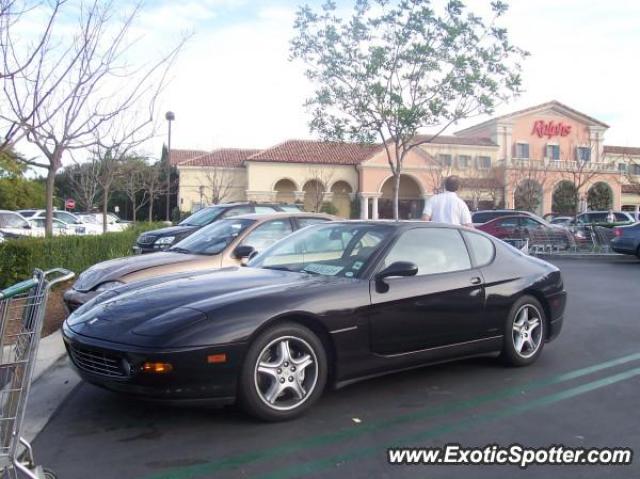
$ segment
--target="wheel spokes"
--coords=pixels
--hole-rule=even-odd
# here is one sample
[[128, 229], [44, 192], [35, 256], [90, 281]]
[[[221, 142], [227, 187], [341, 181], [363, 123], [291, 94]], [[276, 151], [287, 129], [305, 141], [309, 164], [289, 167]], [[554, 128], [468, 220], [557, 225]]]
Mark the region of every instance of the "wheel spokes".
[[525, 343], [524, 339], [521, 335], [517, 335], [515, 339], [515, 343], [514, 344], [515, 348], [518, 353], [522, 353], [523, 348]]

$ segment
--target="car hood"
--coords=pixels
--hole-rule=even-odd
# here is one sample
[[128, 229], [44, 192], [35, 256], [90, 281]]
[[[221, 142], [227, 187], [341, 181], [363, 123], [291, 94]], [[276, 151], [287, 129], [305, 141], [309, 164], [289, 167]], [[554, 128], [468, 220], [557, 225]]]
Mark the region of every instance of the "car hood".
[[156, 253], [119, 258], [99, 263], [84, 271], [78, 278], [73, 287], [75, 290], [83, 292], [90, 291], [100, 284], [110, 281], [117, 281], [125, 275], [154, 267], [179, 263], [197, 260], [202, 258], [201, 256], [184, 254], [171, 252], [160, 252]]
[[201, 227], [190, 225], [176, 225], [154, 230], [146, 231], [140, 236], [154, 236], [158, 237], [175, 236], [179, 236], [187, 235]]
[[146, 342], [144, 338], [159, 336], [174, 336], [179, 331], [196, 322], [215, 319], [215, 315], [207, 314], [224, 305], [234, 302], [247, 302], [266, 294], [296, 287], [307, 287], [316, 288], [323, 283], [340, 281], [345, 279], [300, 273], [244, 267], [231, 267], [210, 272], [170, 277], [164, 282], [144, 282], [137, 286], [133, 284], [104, 293], [103, 300], [78, 309], [68, 317], [64, 325], [74, 332], [81, 335], [124, 344], [140, 345]]

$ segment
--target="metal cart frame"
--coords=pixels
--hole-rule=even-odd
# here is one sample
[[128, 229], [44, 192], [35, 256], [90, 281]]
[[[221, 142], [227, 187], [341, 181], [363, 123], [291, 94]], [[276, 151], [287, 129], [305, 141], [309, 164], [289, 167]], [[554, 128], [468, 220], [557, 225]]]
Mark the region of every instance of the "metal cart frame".
[[35, 479], [44, 478], [55, 478], [54, 474], [35, 464], [31, 445], [20, 436], [30, 389], [31, 381], [43, 325], [48, 295], [53, 285], [73, 278], [74, 273], [64, 269], [53, 269], [48, 271], [35, 270], [32, 278], [0, 291], [0, 468], [3, 478], [11, 478], [26, 477]]

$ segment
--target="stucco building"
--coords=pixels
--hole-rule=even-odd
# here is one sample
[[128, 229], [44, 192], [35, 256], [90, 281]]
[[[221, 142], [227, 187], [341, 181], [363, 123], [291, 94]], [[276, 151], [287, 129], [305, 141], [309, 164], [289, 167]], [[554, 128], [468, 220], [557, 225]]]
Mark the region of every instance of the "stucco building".
[[[413, 149], [405, 159], [400, 185], [400, 215], [406, 218], [419, 218], [425, 200], [439, 190], [444, 177], [454, 173], [462, 177], [464, 186], [460, 194], [474, 210], [498, 207], [533, 209], [539, 213], [552, 212], [559, 204], [559, 191], [567, 188], [580, 198], [579, 208], [586, 209], [594, 191], [605, 192], [613, 209], [637, 209], [640, 204], [640, 148], [604, 144], [607, 124], [556, 101], [546, 103], [492, 119], [449, 135], [442, 135]], [[180, 177], [178, 200], [182, 211], [190, 211], [211, 203], [249, 200], [255, 201], [302, 202], [307, 210], [315, 210], [328, 201], [336, 207], [339, 215], [347, 217], [355, 214], [363, 218], [391, 217], [393, 181], [385, 149], [380, 145], [365, 145], [304, 140], [289, 140], [264, 150], [236, 149], [221, 149], [210, 152], [191, 150], [172, 150], [171, 160], [177, 167]]]

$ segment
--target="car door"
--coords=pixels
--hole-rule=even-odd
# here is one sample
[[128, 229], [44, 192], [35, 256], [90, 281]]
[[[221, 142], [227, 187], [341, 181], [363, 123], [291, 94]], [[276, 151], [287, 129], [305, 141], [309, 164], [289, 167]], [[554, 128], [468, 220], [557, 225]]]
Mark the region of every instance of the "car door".
[[472, 267], [471, 259], [460, 232], [452, 228], [418, 227], [403, 232], [390, 248], [378, 266], [378, 271], [397, 261], [410, 261], [418, 266], [417, 276], [385, 278], [383, 288], [373, 278], [370, 285], [371, 299], [370, 325], [372, 349], [375, 353], [386, 355], [398, 354], [443, 346], [475, 339], [483, 336], [486, 326], [483, 321], [484, 293], [482, 274], [477, 268]]
[[503, 239], [510, 239], [519, 238], [520, 232], [520, 227], [518, 217], [504, 217], [506, 218], [499, 219], [495, 221], [493, 231], [490, 233], [498, 238]]

